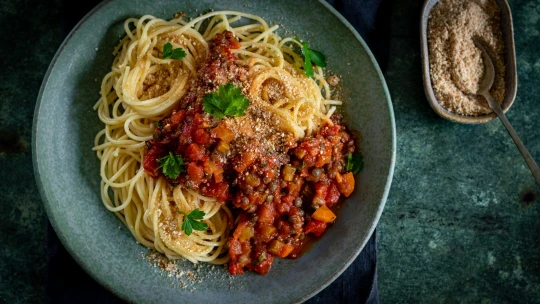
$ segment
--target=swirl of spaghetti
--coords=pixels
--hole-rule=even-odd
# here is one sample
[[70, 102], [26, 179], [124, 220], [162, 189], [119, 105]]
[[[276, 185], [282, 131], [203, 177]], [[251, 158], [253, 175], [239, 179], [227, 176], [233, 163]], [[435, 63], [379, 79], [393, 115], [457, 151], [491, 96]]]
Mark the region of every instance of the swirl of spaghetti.
[[[265, 110], [282, 118], [280, 126], [284, 131], [292, 133], [297, 140], [313, 133], [324, 123], [332, 124], [330, 118], [341, 101], [330, 100], [330, 91], [321, 68], [314, 68], [314, 78], [307, 78], [302, 72], [303, 60], [295, 50], [303, 46], [293, 38], [282, 38], [275, 33], [279, 26], [270, 26], [260, 17], [245, 13], [229, 11], [214, 11], [188, 21], [181, 16], [168, 21], [148, 15], [127, 19], [124, 24], [125, 36], [112, 53], [115, 57], [110, 72], [102, 79], [99, 101], [93, 106], [105, 127], [95, 137], [94, 149], [100, 161], [101, 197], [106, 208], [115, 214], [130, 231], [138, 243], [162, 253], [171, 259], [185, 258], [194, 263], [201, 262], [223, 264], [228, 262], [226, 243], [234, 222], [233, 215], [227, 206], [181, 186], [173, 187], [164, 177], [156, 178], [149, 175], [142, 167], [145, 150], [145, 142], [151, 140], [157, 123], [171, 113], [193, 85], [198, 73], [199, 67], [209, 54], [209, 41], [224, 31], [231, 31], [241, 44], [241, 48], [233, 50], [238, 59], [236, 63], [247, 69], [248, 97], [252, 103], [262, 105]], [[203, 220], [208, 226], [207, 231], [194, 231], [189, 236], [181, 230], [185, 215], [197, 208], [205, 213]], [[181, 60], [162, 59], [160, 54], [168, 42], [174, 49], [182, 48], [187, 55]]]

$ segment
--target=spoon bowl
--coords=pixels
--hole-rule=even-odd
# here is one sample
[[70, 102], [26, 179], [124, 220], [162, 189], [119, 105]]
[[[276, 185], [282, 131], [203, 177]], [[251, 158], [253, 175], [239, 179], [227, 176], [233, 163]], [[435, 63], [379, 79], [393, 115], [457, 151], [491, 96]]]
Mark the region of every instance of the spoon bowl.
[[485, 69], [483, 78], [479, 86], [478, 95], [483, 95], [488, 94], [493, 84], [495, 76], [495, 72], [493, 63], [482, 42], [478, 37], [474, 37], [473, 40], [475, 46], [481, 50], [482, 54], [483, 61]]

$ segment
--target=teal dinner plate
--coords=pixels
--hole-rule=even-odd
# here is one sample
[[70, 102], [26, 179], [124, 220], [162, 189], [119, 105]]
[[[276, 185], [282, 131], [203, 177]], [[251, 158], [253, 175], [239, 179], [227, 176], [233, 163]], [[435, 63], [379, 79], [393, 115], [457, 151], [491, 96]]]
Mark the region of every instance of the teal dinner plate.
[[[173, 1], [114, 0], [104, 2], [91, 11], [72, 31], [58, 50], [44, 78], [35, 111], [32, 141], [34, 168], [39, 189], [51, 223], [63, 244], [75, 259], [91, 276], [108, 289], [127, 301], [146, 303], [264, 303], [268, 302], [283, 303], [304, 301], [323, 289], [344, 271], [360, 252], [373, 232], [382, 212], [391, 184], [396, 152], [395, 125], [389, 93], [382, 74], [372, 54], [360, 36], [347, 21], [325, 2], [278, 0], [273, 1], [195, 0]], [[337, 214], [337, 221], [311, 249], [297, 260], [276, 260], [270, 272], [264, 276], [252, 273], [230, 277], [224, 267], [186, 264], [173, 276], [150, 263], [145, 257], [149, 251], [137, 242], [117, 217], [103, 206], [100, 195], [99, 161], [92, 150], [95, 135], [103, 127], [92, 107], [98, 101], [101, 80], [110, 69], [113, 60], [112, 51], [123, 35], [124, 19], [148, 14], [170, 20], [175, 12], [183, 11], [192, 17], [209, 10], [236, 10], [260, 15], [271, 24], [280, 24], [282, 33], [309, 41], [310, 47], [323, 51], [329, 59], [329, 70], [341, 75], [345, 96], [344, 110], [349, 126], [361, 133], [361, 147], [366, 165], [358, 177], [354, 194], [346, 200]]]

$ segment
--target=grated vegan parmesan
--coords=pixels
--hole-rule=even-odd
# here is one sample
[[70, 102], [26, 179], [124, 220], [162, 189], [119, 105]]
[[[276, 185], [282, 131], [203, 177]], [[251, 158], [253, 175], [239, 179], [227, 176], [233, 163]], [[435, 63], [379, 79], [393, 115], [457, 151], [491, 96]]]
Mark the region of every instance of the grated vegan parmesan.
[[502, 104], [505, 94], [505, 87], [504, 76], [505, 72], [504, 57], [504, 49], [500, 21], [500, 9], [494, 0], [440, 0], [431, 11], [428, 23], [428, 36], [430, 71], [431, 78], [434, 94], [440, 104], [449, 111], [458, 114], [470, 116], [476, 116], [486, 114], [491, 112], [486, 100], [482, 97], [476, 95], [484, 73], [484, 66], [480, 50], [474, 44], [472, 38], [476, 36], [485, 41], [490, 49], [490, 53], [495, 69], [495, 80], [490, 91], [496, 101]]

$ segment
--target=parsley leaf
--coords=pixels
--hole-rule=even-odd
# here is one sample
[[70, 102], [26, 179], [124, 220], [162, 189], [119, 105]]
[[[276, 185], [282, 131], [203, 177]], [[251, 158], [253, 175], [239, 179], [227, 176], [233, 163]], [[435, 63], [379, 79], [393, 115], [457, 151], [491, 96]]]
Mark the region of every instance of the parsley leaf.
[[354, 174], [358, 174], [363, 168], [364, 164], [363, 157], [360, 152], [351, 154], [350, 152], [347, 156], [347, 158], [346, 171], [351, 172]]
[[178, 176], [181, 172], [185, 172], [184, 163], [182, 157], [173, 155], [172, 152], [169, 152], [169, 155], [166, 156], [157, 160], [160, 164], [158, 168], [163, 168], [162, 170], [164, 175], [169, 178], [174, 179], [178, 177]]
[[169, 59], [169, 58], [177, 60], [181, 60], [187, 55], [183, 49], [181, 48], [172, 49], [172, 44], [168, 42], [164, 45], [163, 50], [163, 54], [162, 59]]
[[192, 234], [193, 230], [204, 231], [208, 229], [208, 225], [200, 220], [202, 220], [205, 215], [205, 212], [199, 210], [199, 208], [197, 208], [188, 214], [187, 214], [180, 210], [177, 210], [185, 216], [184, 221], [181, 228], [188, 236]]
[[311, 61], [316, 65], [321, 67], [325, 67], [327, 66], [326, 59], [325, 55], [321, 52], [313, 49], [309, 49], [308, 47], [308, 49], [310, 53]]
[[203, 96], [203, 105], [205, 112], [206, 112], [220, 119], [226, 116], [245, 116], [245, 111], [249, 105], [249, 100], [242, 94], [241, 89], [230, 83], [228, 84], [219, 86], [218, 92], [209, 93]]
[[305, 74], [309, 77], [314, 77], [313, 64], [323, 68], [327, 66], [326, 59], [325, 55], [322, 52], [309, 48], [307, 42], [301, 42], [302, 46], [302, 54], [304, 57], [304, 70]]

